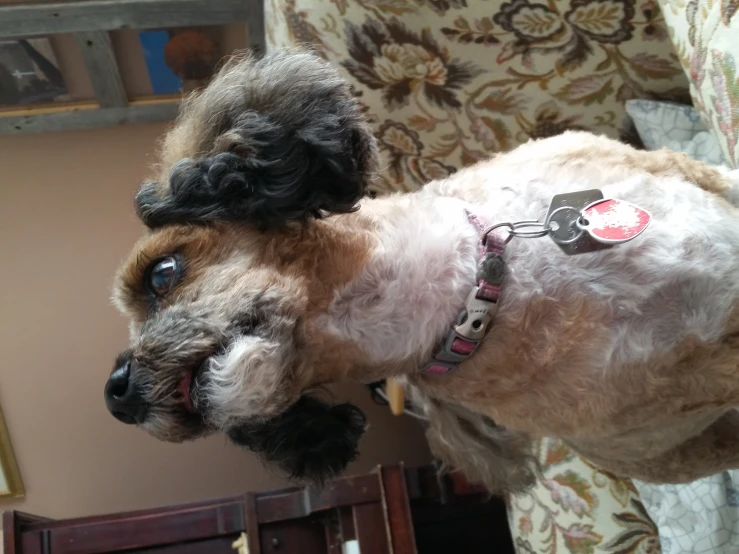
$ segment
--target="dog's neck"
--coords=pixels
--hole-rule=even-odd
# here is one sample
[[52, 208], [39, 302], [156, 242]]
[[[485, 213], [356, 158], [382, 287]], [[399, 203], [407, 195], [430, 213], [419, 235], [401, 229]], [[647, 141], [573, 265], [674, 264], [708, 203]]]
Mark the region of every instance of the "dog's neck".
[[[378, 366], [402, 363], [409, 369], [419, 367], [430, 357], [435, 346], [456, 319], [470, 290], [474, 285], [479, 252], [479, 233], [467, 216], [465, 203], [420, 192], [367, 201], [356, 216], [364, 218], [374, 229], [375, 244], [368, 260], [350, 284], [339, 291], [329, 309], [329, 327], [332, 332], [355, 343], [365, 354], [369, 363]], [[355, 377], [365, 379], [365, 375]]]

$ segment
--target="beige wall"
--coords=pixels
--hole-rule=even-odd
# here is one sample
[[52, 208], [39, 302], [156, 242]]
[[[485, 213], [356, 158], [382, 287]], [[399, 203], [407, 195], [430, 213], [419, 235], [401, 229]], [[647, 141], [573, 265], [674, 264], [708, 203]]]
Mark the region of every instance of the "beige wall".
[[[0, 398], [28, 495], [18, 502], [0, 502], [0, 510], [10, 507], [55, 518], [152, 506], [285, 485], [277, 475], [267, 473], [253, 457], [227, 444], [223, 436], [184, 445], [161, 444], [136, 429], [118, 423], [106, 412], [101, 391], [115, 355], [126, 343], [125, 322], [109, 304], [109, 289], [115, 268], [142, 230], [132, 211], [132, 195], [144, 172], [162, 125], [155, 125], [33, 136], [0, 138]], [[403, 458], [410, 465], [426, 461], [427, 451], [418, 424], [405, 418], [392, 418], [386, 409], [370, 407], [371, 428], [362, 443], [362, 457], [352, 470], [367, 471], [376, 463], [390, 463]], [[367, 394], [359, 387], [348, 390], [357, 403], [367, 405]]]

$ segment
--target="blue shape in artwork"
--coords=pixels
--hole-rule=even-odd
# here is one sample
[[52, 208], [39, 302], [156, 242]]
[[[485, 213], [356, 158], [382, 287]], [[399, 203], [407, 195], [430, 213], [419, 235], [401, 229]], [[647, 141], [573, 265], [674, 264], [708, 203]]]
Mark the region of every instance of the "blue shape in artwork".
[[164, 48], [170, 37], [167, 31], [159, 30], [154, 31], [144, 31], [139, 33], [140, 40], [143, 50], [151, 84], [154, 94], [166, 94], [179, 93], [182, 89], [182, 80], [166, 65], [164, 57]]

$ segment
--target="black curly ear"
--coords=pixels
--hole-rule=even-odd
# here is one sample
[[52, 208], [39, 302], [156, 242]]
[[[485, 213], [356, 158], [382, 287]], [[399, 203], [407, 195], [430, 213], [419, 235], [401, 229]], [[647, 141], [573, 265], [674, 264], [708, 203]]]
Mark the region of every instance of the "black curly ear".
[[[210, 144], [195, 145], [187, 150], [217, 152], [208, 156], [182, 160], [170, 170], [169, 191], [154, 183], [144, 185], [136, 196], [136, 211], [145, 224], [153, 228], [168, 224], [218, 220], [249, 221], [264, 227], [279, 225], [287, 221], [320, 217], [322, 212], [343, 213], [352, 211], [362, 196], [375, 169], [377, 150], [375, 142], [347, 85], [330, 66], [312, 56], [283, 54], [257, 62], [244, 61], [230, 67], [183, 111], [180, 125], [195, 133], [207, 135], [198, 139]], [[179, 133], [178, 141], [195, 141]]]
[[233, 442], [261, 455], [266, 462], [277, 465], [294, 479], [320, 484], [341, 474], [358, 455], [358, 442], [366, 428], [366, 419], [362, 411], [352, 404], [329, 405], [311, 396], [304, 396], [278, 417], [262, 422], [247, 423], [228, 431], [228, 436]]

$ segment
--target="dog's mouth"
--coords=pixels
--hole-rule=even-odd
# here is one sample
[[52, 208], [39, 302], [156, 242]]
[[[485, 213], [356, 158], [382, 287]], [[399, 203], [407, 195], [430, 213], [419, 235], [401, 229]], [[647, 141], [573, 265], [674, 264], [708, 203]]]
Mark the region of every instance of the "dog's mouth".
[[188, 414], [204, 417], [207, 410], [207, 399], [202, 391], [207, 384], [210, 373], [214, 365], [214, 360], [225, 355], [236, 341], [240, 338], [249, 335], [253, 335], [261, 321], [253, 315], [238, 317], [229, 329], [231, 336], [215, 348], [206, 356], [195, 363], [191, 369], [187, 369], [178, 381], [177, 390], [181, 399], [181, 405]]
[[[203, 370], [203, 365], [193, 370], [186, 371], [180, 380], [177, 387], [182, 399], [183, 406], [188, 413], [195, 414], [197, 413], [193, 399], [194, 395], [194, 390], [193, 389], [197, 387], [197, 377]], [[208, 359], [203, 363], [207, 363]]]
[[208, 356], [199, 364], [192, 369], [186, 370], [178, 383], [177, 389], [182, 399], [182, 405], [187, 412], [194, 415], [201, 415], [204, 407], [199, 392], [205, 382], [211, 363], [214, 358], [223, 354], [227, 351], [228, 346], [223, 346]]

